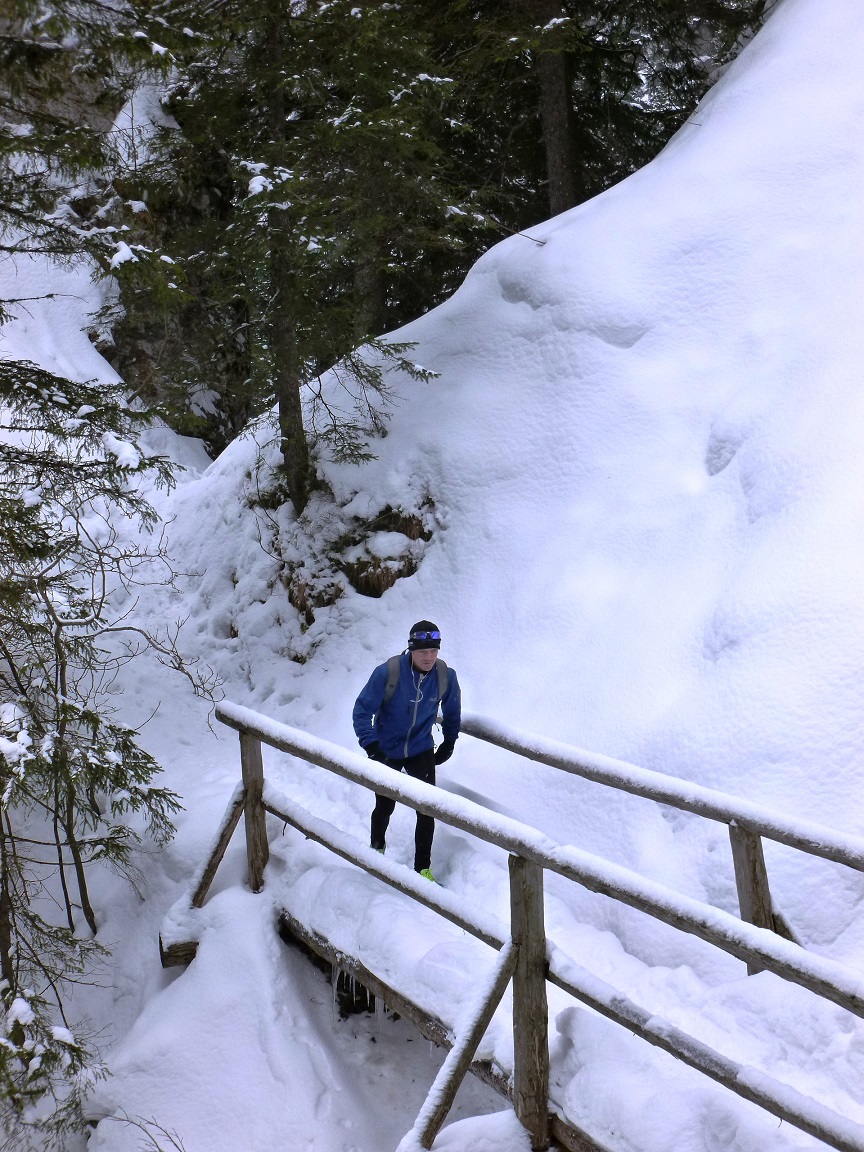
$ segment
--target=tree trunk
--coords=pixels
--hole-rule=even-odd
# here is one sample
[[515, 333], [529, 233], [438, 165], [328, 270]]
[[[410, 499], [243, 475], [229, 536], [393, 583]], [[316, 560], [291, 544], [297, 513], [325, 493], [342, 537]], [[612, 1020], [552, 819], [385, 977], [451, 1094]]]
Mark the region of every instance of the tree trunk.
[[[295, 330], [291, 237], [287, 236], [284, 212], [272, 206], [267, 214], [270, 245], [270, 303], [267, 313], [267, 335], [274, 390], [277, 402], [283, 469], [289, 495], [298, 517], [305, 507], [310, 489], [310, 456], [303, 423], [301, 395], [302, 381]], [[267, 12], [268, 40], [267, 109], [272, 141], [277, 145], [286, 141], [286, 112], [283, 71], [286, 58], [286, 21], [291, 19], [290, 7], [278, 0], [269, 0]]]
[[386, 285], [383, 272], [372, 256], [365, 259], [360, 257], [355, 265], [354, 276], [355, 305], [354, 316], [354, 341], [359, 343], [370, 337], [377, 337], [386, 331]]
[[[534, 53], [534, 66], [540, 90], [540, 114], [547, 169], [547, 189], [550, 213], [556, 215], [576, 205], [579, 201], [575, 171], [575, 160], [571, 128], [572, 109], [566, 52], [554, 50], [555, 32], [545, 37], [551, 47]], [[551, 20], [563, 17], [564, 12], [558, 0], [521, 0], [533, 26], [545, 27]]]
[[271, 250], [270, 273], [272, 300], [269, 316], [268, 334], [274, 389], [277, 402], [283, 472], [296, 515], [301, 515], [309, 497], [311, 468], [308, 446], [303, 421], [300, 374], [291, 305], [290, 262], [278, 210], [269, 213]]
[[5, 831], [0, 823], [0, 978], [7, 982], [8, 987], [13, 990], [16, 986], [13, 956], [13, 905], [11, 893], [9, 856]]
[[66, 800], [66, 818], [62, 821], [68, 846], [72, 855], [74, 870], [76, 875], [83, 914], [94, 936], [97, 934], [97, 924], [94, 911], [90, 902], [84, 865], [75, 832], [76, 798], [74, 789], [71, 785], [67, 787]]
[[58, 860], [58, 872], [64, 899], [68, 926], [71, 932], [75, 932], [75, 926], [72, 905], [65, 872], [66, 867], [60, 835], [59, 816], [59, 809], [60, 805], [59, 790], [55, 783], [54, 798], [54, 804], [52, 820], [53, 831]]

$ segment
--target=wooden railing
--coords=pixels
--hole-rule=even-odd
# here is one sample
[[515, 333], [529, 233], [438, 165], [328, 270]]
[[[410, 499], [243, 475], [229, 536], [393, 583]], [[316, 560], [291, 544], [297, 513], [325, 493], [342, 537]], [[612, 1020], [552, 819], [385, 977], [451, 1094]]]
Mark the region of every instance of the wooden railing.
[[[534, 761], [625, 792], [723, 823], [728, 827], [741, 919], [800, 943], [800, 939], [772, 901], [761, 839], [766, 838], [810, 854], [864, 872], [864, 841], [809, 820], [792, 818], [723, 792], [523, 732], [517, 732], [482, 717], [470, 714], [463, 717], [461, 732]], [[751, 966], [751, 974], [760, 968]]]
[[[514, 1062], [511, 1093], [516, 1114], [530, 1134], [533, 1149], [546, 1149], [551, 1135], [568, 1149], [599, 1149], [601, 1145], [549, 1112], [547, 980], [593, 1009], [738, 1094], [842, 1152], [864, 1152], [864, 1128], [763, 1073], [738, 1064], [636, 1004], [567, 957], [544, 935], [543, 872], [549, 870], [696, 936], [746, 962], [749, 971], [770, 970], [864, 1018], [864, 978], [842, 964], [812, 954], [774, 932], [774, 926], [740, 918], [677, 893], [630, 870], [555, 841], [530, 826], [366, 760], [362, 756], [226, 701], [216, 708], [217, 719], [240, 732], [243, 787], [232, 798], [209, 860], [194, 879], [188, 898], [189, 908], [200, 907], [242, 810], [245, 818], [250, 887], [261, 890], [268, 856], [266, 817], [268, 812], [456, 924], [501, 953], [455, 1042], [414, 1128], [423, 1148], [430, 1148], [498, 1002], [512, 978]], [[508, 927], [454, 893], [428, 883], [280, 794], [264, 781], [261, 742], [341, 776], [500, 847], [509, 853], [511, 922]], [[864, 845], [815, 826], [781, 818], [729, 796], [536, 738], [519, 736], [471, 715], [462, 730], [538, 761], [725, 822], [753, 836], [767, 835], [808, 852], [864, 869]], [[195, 940], [170, 939], [162, 945], [163, 964], [186, 963], [195, 954]], [[753, 870], [741, 869], [744, 879], [753, 884]], [[370, 983], [383, 986], [371, 972]], [[502, 1077], [489, 1079], [501, 1088]]]

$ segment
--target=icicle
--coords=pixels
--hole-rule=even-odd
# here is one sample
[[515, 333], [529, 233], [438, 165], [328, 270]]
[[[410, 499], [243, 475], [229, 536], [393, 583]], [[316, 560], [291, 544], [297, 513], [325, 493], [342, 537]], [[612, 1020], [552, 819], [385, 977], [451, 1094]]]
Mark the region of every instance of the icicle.
[[338, 985], [340, 970], [335, 964], [331, 966], [331, 1004], [332, 1020], [334, 1025], [338, 1023], [340, 1018], [338, 999]]

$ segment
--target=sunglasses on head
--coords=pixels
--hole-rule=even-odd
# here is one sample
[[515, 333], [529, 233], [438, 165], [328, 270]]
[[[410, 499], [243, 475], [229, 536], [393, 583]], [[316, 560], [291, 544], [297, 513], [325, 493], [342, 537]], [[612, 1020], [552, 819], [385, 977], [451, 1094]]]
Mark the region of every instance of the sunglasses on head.
[[440, 631], [434, 631], [412, 632], [410, 638], [412, 640], [440, 640], [441, 636]]

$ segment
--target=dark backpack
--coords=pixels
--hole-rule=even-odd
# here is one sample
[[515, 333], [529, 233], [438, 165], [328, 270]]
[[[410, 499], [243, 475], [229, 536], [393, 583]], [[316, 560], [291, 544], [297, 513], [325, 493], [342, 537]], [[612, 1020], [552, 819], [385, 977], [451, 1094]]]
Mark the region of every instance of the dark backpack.
[[[386, 704], [394, 696], [399, 680], [401, 655], [391, 656], [387, 661], [387, 680], [382, 704]], [[448, 667], [444, 661], [438, 658], [435, 666], [437, 671], [438, 689], [438, 700], [439, 704], [449, 685]]]

